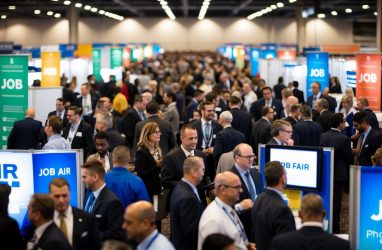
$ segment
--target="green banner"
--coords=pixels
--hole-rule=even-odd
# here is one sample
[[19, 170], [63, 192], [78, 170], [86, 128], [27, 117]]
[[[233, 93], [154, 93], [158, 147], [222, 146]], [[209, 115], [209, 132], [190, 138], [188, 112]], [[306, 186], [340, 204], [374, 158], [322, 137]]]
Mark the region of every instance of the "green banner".
[[117, 67], [121, 67], [123, 62], [123, 49], [121, 48], [111, 48], [110, 51], [110, 63], [111, 69], [113, 69]]
[[25, 116], [25, 112], [28, 106], [28, 55], [0, 55], [0, 114], [1, 120], [0, 143], [0, 148], [6, 149], [7, 143], [7, 139], [15, 121], [23, 119]]
[[93, 70], [93, 74], [95, 75], [97, 83], [101, 81], [101, 73], [100, 75], [101, 67], [101, 50], [99, 49], [93, 49], [92, 52]]

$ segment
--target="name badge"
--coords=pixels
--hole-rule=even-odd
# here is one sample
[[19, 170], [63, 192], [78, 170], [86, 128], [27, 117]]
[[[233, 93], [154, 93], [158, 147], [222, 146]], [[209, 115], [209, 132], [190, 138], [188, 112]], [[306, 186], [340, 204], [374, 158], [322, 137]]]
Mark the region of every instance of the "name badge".
[[216, 137], [216, 134], [213, 134], [213, 139], [217, 138]]
[[215, 107], [215, 111], [218, 112], [222, 111], [222, 108], [220, 107]]
[[82, 137], [82, 132], [77, 132], [76, 135], [78, 137]]

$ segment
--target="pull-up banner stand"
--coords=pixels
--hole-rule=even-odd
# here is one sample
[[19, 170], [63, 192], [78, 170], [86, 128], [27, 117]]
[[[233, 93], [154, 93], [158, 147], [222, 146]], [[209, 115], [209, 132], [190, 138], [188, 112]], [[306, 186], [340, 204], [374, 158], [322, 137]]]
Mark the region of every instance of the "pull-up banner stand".
[[312, 94], [310, 87], [313, 81], [314, 82], [319, 82], [321, 86], [321, 92], [323, 92], [324, 88], [329, 86], [329, 54], [325, 52], [308, 52], [310, 53], [306, 53], [307, 59], [307, 77], [306, 84], [307, 96], [311, 96]]

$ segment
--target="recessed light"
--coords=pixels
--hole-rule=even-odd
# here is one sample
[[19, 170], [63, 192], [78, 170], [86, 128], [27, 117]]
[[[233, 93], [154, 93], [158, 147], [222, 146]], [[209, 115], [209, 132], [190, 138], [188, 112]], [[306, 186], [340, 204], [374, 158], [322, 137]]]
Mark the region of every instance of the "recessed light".
[[82, 3], [76, 3], [75, 6], [77, 8], [81, 8], [83, 6]]
[[347, 13], [352, 13], [352, 9], [348, 8], [346, 8], [345, 11]]
[[67, 0], [62, 3], [65, 5], [70, 5], [71, 3], [71, 1]]
[[86, 10], [90, 10], [92, 7], [89, 5], [87, 5], [83, 8]]
[[1, 19], [6, 19], [8, 17], [5, 15], [1, 15]]
[[321, 19], [326, 17], [326, 15], [322, 13], [320, 13], [316, 16]]
[[56, 18], [60, 18], [61, 16], [61, 14], [59, 13], [55, 13], [54, 16]]
[[285, 7], [283, 6], [285, 5], [281, 2], [279, 2], [275, 5], [279, 8]]
[[105, 10], [99, 10], [99, 12], [98, 13], [102, 15], [105, 14]]
[[48, 16], [52, 16], [53, 15], [53, 11], [48, 11], [47, 14]]
[[34, 10], [34, 14], [39, 15], [41, 12], [41, 10]]
[[374, 12], [374, 15], [377, 16], [379, 14], [376, 12]]
[[371, 7], [369, 5], [365, 4], [366, 5], [362, 5], [362, 9], [369, 9]]
[[337, 11], [331, 11], [331, 13], [333, 16], [337, 16], [338, 15]]
[[9, 6], [9, 10], [15, 10], [16, 8], [16, 6]]
[[93, 12], [97, 12], [98, 9], [96, 7], [92, 7], [94, 8], [91, 8], [92, 13]]
[[274, 5], [269, 6], [273, 9], [277, 9], [277, 7], [278, 6]]

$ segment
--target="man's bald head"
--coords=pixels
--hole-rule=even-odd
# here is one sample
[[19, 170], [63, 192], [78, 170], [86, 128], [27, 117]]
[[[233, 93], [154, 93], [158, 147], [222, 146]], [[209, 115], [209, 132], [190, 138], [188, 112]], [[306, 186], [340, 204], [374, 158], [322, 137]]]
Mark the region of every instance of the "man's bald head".
[[26, 115], [24, 115], [28, 118], [30, 118], [34, 119], [35, 117], [35, 110], [32, 108], [28, 108], [26, 111]]
[[147, 220], [152, 220], [154, 221], [156, 217], [156, 214], [154, 210], [153, 206], [150, 202], [144, 201], [138, 201], [129, 205], [126, 212], [132, 215], [135, 219], [142, 220], [149, 219]]
[[226, 185], [230, 185], [237, 180], [241, 181], [240, 180], [237, 175], [231, 172], [227, 171], [226, 172], [220, 173], [215, 177], [215, 189], [218, 190], [218, 187], [221, 186]]
[[215, 179], [215, 188], [216, 196], [220, 199], [225, 203], [231, 206], [233, 205], [239, 200], [240, 194], [243, 191], [242, 188], [241, 182], [238, 176], [231, 172], [227, 171], [217, 175]]
[[301, 209], [299, 212], [299, 214], [303, 222], [311, 221], [315, 221], [322, 222], [322, 221], [326, 214], [323, 208], [323, 203], [322, 199], [319, 195], [311, 193], [309, 193], [304, 196], [301, 203]]

